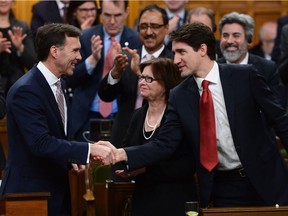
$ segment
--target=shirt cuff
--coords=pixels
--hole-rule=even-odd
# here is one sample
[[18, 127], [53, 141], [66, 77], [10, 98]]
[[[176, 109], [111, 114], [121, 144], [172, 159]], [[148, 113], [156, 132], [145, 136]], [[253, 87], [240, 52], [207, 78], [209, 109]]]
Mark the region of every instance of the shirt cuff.
[[85, 60], [85, 63], [86, 69], [89, 75], [92, 75], [94, 68], [94, 66], [90, 64], [88, 58]]
[[111, 74], [111, 71], [109, 71], [108, 79], [107, 80], [108, 84], [113, 85], [117, 84], [120, 80], [121, 79], [114, 79]]

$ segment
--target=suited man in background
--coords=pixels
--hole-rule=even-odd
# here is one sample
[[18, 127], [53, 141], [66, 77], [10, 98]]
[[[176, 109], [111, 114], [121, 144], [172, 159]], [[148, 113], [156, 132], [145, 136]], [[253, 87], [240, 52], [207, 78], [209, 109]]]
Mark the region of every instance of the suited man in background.
[[69, 4], [70, 0], [53, 0], [45, 1], [47, 0], [43, 0], [34, 4], [32, 8], [31, 29], [34, 36], [35, 37], [38, 28], [42, 26], [47, 23], [64, 23], [65, 19], [65, 9], [67, 9]]
[[[137, 108], [142, 107], [143, 98], [139, 95], [138, 86], [138, 72], [140, 73], [139, 67], [134, 67], [133, 69], [133, 65], [138, 66], [139, 60], [131, 65], [131, 60], [128, 61], [128, 57], [120, 54], [115, 60], [115, 66], [105, 78], [100, 82], [99, 97], [105, 101], [112, 101], [118, 98], [118, 113], [114, 122], [113, 129], [112, 127], [111, 141], [115, 146], [120, 147], [123, 138], [126, 132], [132, 112]], [[138, 28], [139, 32], [139, 38], [143, 44], [141, 48], [137, 50], [137, 53], [140, 57], [140, 62], [143, 62], [152, 58], [165, 57], [172, 59], [174, 56], [172, 52], [165, 47], [164, 42], [165, 35], [167, 34], [168, 28], [168, 18], [164, 9], [154, 4], [152, 4], [147, 6], [140, 12]]]
[[[144, 145], [117, 149], [112, 145], [106, 143], [116, 155], [113, 162], [126, 161], [129, 171], [139, 168], [171, 156], [183, 139], [191, 144], [196, 164], [196, 171], [199, 179], [201, 206], [207, 207], [213, 201], [214, 206], [262, 206], [266, 205], [275, 206], [275, 204], [288, 205], [288, 170], [284, 160], [279, 151], [278, 147], [268, 139], [269, 135], [263, 125], [261, 111], [273, 122], [275, 130], [286, 150], [288, 150], [288, 115], [266, 83], [264, 78], [259, 74], [253, 65], [216, 64], [215, 59], [215, 38], [211, 30], [206, 25], [199, 23], [185, 25], [170, 34], [175, 55], [174, 60], [183, 74], [191, 75], [170, 91], [166, 120], [161, 128], [157, 137]], [[216, 156], [215, 160], [211, 162], [211, 166], [207, 168], [206, 160], [200, 159], [200, 152], [204, 144], [201, 140], [209, 135], [212, 140], [213, 134], [205, 128], [200, 129], [199, 125], [202, 124], [200, 113], [200, 95], [204, 94], [202, 85], [204, 81], [209, 84], [206, 91], [210, 91], [213, 103], [212, 108], [215, 116], [214, 151], [208, 151], [202, 156]], [[201, 131], [205, 136], [200, 136]]]
[[109, 153], [108, 149], [103, 148], [99, 145], [93, 145], [86, 142], [76, 142], [68, 141], [71, 137], [67, 129], [69, 120], [68, 115], [69, 106], [67, 97], [63, 90], [61, 76], [66, 75], [72, 75], [76, 63], [81, 59], [79, 38], [81, 31], [77, 28], [73, 26], [64, 24], [50, 24], [40, 27], [37, 33], [35, 43], [38, 56], [40, 62], [18, 80], [10, 89], [7, 96], [7, 120], [8, 142], [9, 151], [3, 179], [0, 190], [0, 195], [12, 193], [49, 192], [50, 196], [48, 200], [48, 216], [63, 215], [71, 215], [70, 193], [68, 171], [72, 168], [75, 174], [82, 171], [89, 160], [90, 155], [106, 157]]
[[276, 94], [278, 98], [283, 98], [283, 88], [277, 68], [277, 65], [273, 62], [252, 54], [248, 52], [249, 45], [252, 41], [254, 29], [254, 21], [252, 17], [246, 14], [240, 14], [236, 12], [232, 12], [227, 14], [222, 17], [219, 23], [219, 30], [221, 35], [220, 42], [220, 48], [224, 57], [217, 60], [218, 63], [241, 64], [250, 64], [254, 65], [265, 79], [272, 91]]
[[172, 48], [172, 43], [170, 39], [169, 38], [169, 33], [177, 29], [182, 25], [186, 23], [187, 21], [188, 10], [186, 8], [188, 1], [189, 0], [163, 0], [166, 6], [165, 8], [169, 21], [169, 27], [165, 40], [165, 44], [167, 47], [167, 48], [171, 50]]
[[112, 103], [112, 108], [111, 113], [107, 116], [103, 116], [100, 111], [100, 99], [98, 93], [99, 85], [103, 77], [105, 61], [110, 45], [113, 45], [111, 38], [113, 37], [123, 47], [129, 43], [129, 47], [133, 49], [139, 48], [141, 45], [137, 32], [124, 25], [129, 12], [128, 1], [122, 1], [104, 0], [100, 2], [101, 6], [101, 15], [103, 24], [94, 26], [90, 29], [84, 30], [80, 39], [81, 45], [81, 53], [83, 60], [77, 65], [73, 76], [68, 78], [67, 81], [68, 86], [75, 90], [74, 91], [71, 108], [71, 133], [76, 140], [83, 140], [83, 132], [89, 130], [89, 121], [94, 118], [103, 119], [114, 119], [118, 111], [117, 102], [115, 99]]

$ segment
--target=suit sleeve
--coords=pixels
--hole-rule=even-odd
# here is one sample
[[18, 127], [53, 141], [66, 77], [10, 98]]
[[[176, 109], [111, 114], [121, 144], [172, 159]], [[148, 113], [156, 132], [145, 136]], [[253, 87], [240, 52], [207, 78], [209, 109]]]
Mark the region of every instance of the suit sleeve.
[[281, 53], [279, 63], [279, 73], [283, 83], [287, 85], [288, 83], [288, 25], [285, 25], [283, 28], [281, 38], [281, 46], [280, 44]]

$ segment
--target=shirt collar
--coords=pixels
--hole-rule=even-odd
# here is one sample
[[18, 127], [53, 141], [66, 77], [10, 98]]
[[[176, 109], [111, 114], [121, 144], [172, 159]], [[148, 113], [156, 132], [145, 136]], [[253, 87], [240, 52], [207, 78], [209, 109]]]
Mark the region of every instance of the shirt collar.
[[183, 10], [177, 14], [176, 13], [172, 13], [167, 7], [166, 12], [168, 17], [170, 20], [173, 16], [177, 16], [181, 18], [181, 20], [184, 20], [185, 14], [185, 10]]
[[219, 83], [220, 79], [219, 72], [219, 67], [215, 60], [214, 63], [214, 64], [212, 68], [209, 72], [205, 78], [195, 77], [194, 78], [197, 84], [198, 88], [198, 89], [202, 89], [202, 81], [205, 80], [209, 81], [209, 82], [217, 85]]
[[56, 83], [59, 79], [40, 61], [37, 65], [37, 67], [43, 75], [48, 83], [50, 87], [56, 84]]
[[[165, 48], [164, 43], [163, 45], [160, 49], [150, 55], [152, 55], [155, 57], [153, 58], [158, 58], [164, 49]], [[141, 57], [141, 63], [143, 59], [144, 61], [144, 59], [148, 53], [144, 45], [142, 47], [141, 55], [142, 59]]]
[[[111, 36], [107, 33], [103, 25], [104, 36], [104, 40], [109, 40]], [[121, 37], [123, 30], [123, 29], [115, 36], [114, 36], [117, 41], [120, 42]]]

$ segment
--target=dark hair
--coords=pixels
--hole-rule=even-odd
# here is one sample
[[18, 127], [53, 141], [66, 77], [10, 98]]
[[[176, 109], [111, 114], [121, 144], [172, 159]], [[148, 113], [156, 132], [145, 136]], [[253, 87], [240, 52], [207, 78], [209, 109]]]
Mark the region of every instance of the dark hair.
[[93, 24], [91, 25], [95, 25], [99, 24], [99, 16], [100, 10], [99, 12], [97, 4], [95, 0], [88, 0], [76, 1], [72, 0], [74, 1], [70, 1], [69, 6], [67, 10], [67, 23], [75, 26], [79, 28], [81, 28], [80, 24], [74, 15], [74, 14], [79, 7], [80, 6], [85, 3], [87, 2], [91, 2], [95, 4], [96, 10], [96, 18]]
[[163, 24], [166, 25], [168, 24], [169, 20], [166, 12], [165, 9], [162, 8], [155, 4], [151, 4], [147, 6], [143, 9], [141, 11], [139, 15], [139, 20], [140, 20], [143, 14], [148, 11], [157, 11], [162, 14]]
[[66, 40], [66, 36], [71, 37], [80, 37], [81, 33], [81, 30], [74, 26], [67, 24], [55, 23], [51, 23], [42, 26], [38, 28], [35, 40], [35, 45], [38, 58], [39, 61], [43, 61], [47, 59], [48, 58], [51, 46], [55, 45], [59, 46], [63, 46], [65, 44]]
[[152, 72], [153, 75], [155, 79], [159, 79], [161, 83], [162, 82], [163, 82], [165, 90], [166, 90], [166, 100], [168, 100], [170, 90], [181, 82], [181, 78], [178, 66], [173, 62], [173, 60], [166, 58], [155, 58], [144, 62], [140, 64], [140, 68], [141, 74], [146, 66], [151, 66]]
[[[124, 2], [124, 10], [126, 10], [128, 6], [129, 0], [122, 0], [124, 1], [116, 0], [111, 0], [111, 2], [112, 2], [116, 5], [118, 5], [122, 2]], [[100, 8], [101, 6], [100, 10], [102, 10], [102, 5], [104, 0], [99, 0], [100, 4]]]
[[192, 15], [207, 15], [211, 21], [212, 25], [212, 31], [216, 33], [217, 27], [215, 20], [215, 13], [213, 9], [202, 7], [196, 7], [198, 8], [194, 8], [190, 10], [187, 16], [187, 20], [189, 24]]
[[213, 33], [209, 27], [201, 23], [196, 22], [198, 23], [186, 24], [182, 25], [181, 27], [174, 31], [173, 31], [169, 34], [170, 38], [172, 41], [181, 42], [185, 43], [192, 47], [194, 51], [198, 51], [200, 48], [202, 44], [206, 44], [207, 48], [207, 54], [211, 60], [215, 60], [216, 58], [216, 52], [215, 48], [216, 44], [216, 41]]

